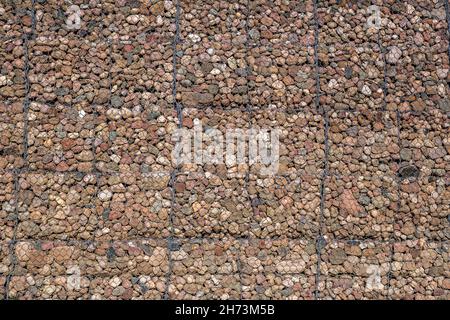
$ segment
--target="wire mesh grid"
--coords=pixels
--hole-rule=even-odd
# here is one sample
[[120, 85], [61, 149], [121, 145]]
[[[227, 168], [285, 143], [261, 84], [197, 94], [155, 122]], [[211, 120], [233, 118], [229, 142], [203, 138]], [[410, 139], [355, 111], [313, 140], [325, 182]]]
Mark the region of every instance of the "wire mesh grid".
[[[131, 125], [126, 116], [119, 120], [112, 110], [123, 104], [115, 93], [122, 80], [113, 65], [120, 57], [119, 49], [128, 52], [123, 58], [133, 62], [133, 49], [147, 40], [153, 41], [151, 22], [146, 20], [135, 28], [131, 12], [139, 12], [138, 7], [124, 13], [112, 8], [85, 7], [83, 1], [73, 2], [88, 11], [89, 23], [76, 32], [64, 31], [59, 26], [67, 17], [61, 14], [54, 16], [41, 1], [34, 0], [24, 7], [10, 7], [13, 12], [21, 11], [32, 20], [22, 19], [27, 28], [19, 32], [14, 28], [1, 35], [6, 41], [22, 40], [23, 58], [22, 145], [20, 161], [11, 161], [2, 174], [3, 195], [1, 252], [0, 295], [3, 299], [184, 299], [228, 298], [245, 299], [314, 299], [427, 297], [448, 298], [448, 229], [434, 231], [435, 221], [418, 233], [403, 232], [402, 210], [405, 178], [395, 171], [385, 174], [394, 181], [391, 192], [380, 186], [380, 193], [387, 193], [394, 215], [386, 237], [368, 234], [341, 236], [325, 226], [332, 210], [326, 206], [340, 187], [335, 180], [360, 184], [363, 174], [353, 176], [333, 171], [329, 155], [336, 143], [330, 118], [336, 111], [328, 108], [321, 82], [323, 63], [319, 9], [329, 4], [312, 0], [311, 25], [314, 32], [304, 36], [305, 45], [291, 47], [289, 53], [309, 49], [306, 68], [311, 68], [314, 89], [311, 108], [320, 114], [322, 125], [322, 169], [313, 173], [300, 170], [279, 176], [283, 181], [268, 181], [277, 198], [272, 199], [256, 186], [266, 180], [253, 174], [250, 165], [243, 169], [240, 181], [218, 175], [235, 192], [227, 195], [231, 201], [207, 200], [229, 212], [249, 209], [247, 224], [235, 227], [232, 215], [225, 229], [214, 229], [215, 218], [201, 223], [196, 233], [179, 230], [184, 214], [201, 214], [205, 201], [195, 201], [202, 191], [190, 183], [184, 168], [161, 165], [147, 173], [140, 167], [108, 165], [105, 160], [110, 148], [121, 148], [107, 140]], [[83, 37], [95, 45], [103, 45], [108, 58], [97, 94], [105, 87], [105, 97], [91, 109], [93, 126], [74, 130], [86, 130], [84, 150], [80, 152], [79, 162], [92, 162], [92, 166], [72, 165], [65, 167], [33, 166], [33, 161], [45, 162], [45, 156], [34, 158], [32, 130], [46, 130], [51, 121], [45, 122], [49, 114], [38, 115], [43, 104], [50, 110], [65, 110], [69, 106], [84, 117], [88, 109], [78, 101], [57, 100], [55, 104], [33, 94], [35, 59], [39, 58], [34, 45], [47, 41], [61, 41], [65, 45], [70, 37]], [[173, 112], [144, 110], [144, 118], [153, 119], [163, 116], [174, 127], [182, 128], [187, 125], [191, 100], [179, 99], [179, 69], [187, 35], [182, 22], [184, 1], [172, 3], [151, 2], [151, 10], [163, 12], [168, 21], [159, 22], [161, 37], [155, 40], [170, 52], [167, 62], [171, 64], [172, 78], [167, 92], [160, 88], [161, 97], [170, 94]], [[310, 234], [278, 233], [269, 227], [252, 229], [257, 216], [260, 225], [268, 219], [294, 185], [303, 186], [314, 175], [320, 179], [314, 188], [318, 201], [316, 223]], [[248, 127], [258, 123], [258, 112], [270, 112], [281, 100], [255, 100], [258, 94], [253, 77], [263, 69], [251, 62], [251, 51], [258, 47], [257, 32], [250, 27], [254, 18], [251, 1], [235, 2], [246, 13], [242, 30], [247, 36], [244, 43], [234, 42], [247, 62], [242, 70], [246, 99], [229, 101], [247, 114]], [[381, 114], [389, 114], [386, 51], [383, 36], [379, 33], [376, 39], [382, 54]], [[402, 122], [411, 112], [397, 108], [394, 113], [398, 149], [397, 168], [402, 168], [402, 130], [415, 130]], [[446, 183], [440, 175], [435, 180], [435, 190], [445, 201], [431, 203], [439, 210], [448, 209]], [[105, 29], [102, 22], [115, 17], [131, 27], [127, 35], [117, 26]], [[233, 108], [213, 104], [212, 110], [226, 118]], [[108, 118], [115, 129], [104, 131], [108, 139], [101, 139], [101, 122]], [[304, 106], [294, 104], [278, 113], [301, 113]], [[188, 199], [181, 198], [179, 193], [187, 188], [193, 188]], [[304, 219], [302, 209], [292, 212], [292, 219]], [[366, 111], [349, 110], [349, 116], [362, 114]], [[448, 3], [444, 0], [447, 22], [449, 18]], [[46, 212], [51, 212], [54, 219], [46, 220]], [[278, 50], [280, 45], [275, 41], [271, 49]], [[95, 20], [97, 10], [101, 12], [101, 20]], [[379, 183], [372, 176], [367, 183]], [[206, 192], [222, 192], [218, 187]], [[208, 105], [193, 107], [200, 111]], [[159, 135], [156, 144], [164, 140]], [[351, 204], [353, 197], [345, 195]]]

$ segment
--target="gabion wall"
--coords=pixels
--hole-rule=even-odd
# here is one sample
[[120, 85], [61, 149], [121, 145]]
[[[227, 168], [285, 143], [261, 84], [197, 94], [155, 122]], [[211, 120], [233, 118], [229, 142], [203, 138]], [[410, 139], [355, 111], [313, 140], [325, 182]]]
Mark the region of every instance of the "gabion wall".
[[[370, 1], [198, 0], [158, 1], [130, 0], [0, 0], [0, 299], [450, 299], [449, 228], [450, 212], [449, 67], [449, 4], [447, 0]], [[263, 176], [257, 163], [175, 166], [170, 158], [175, 145], [170, 136], [178, 128], [192, 128], [196, 118], [206, 127], [217, 129], [262, 127], [281, 130], [279, 169], [276, 176]], [[371, 3], [378, 6], [382, 19], [380, 28], [366, 28]], [[73, 4], [80, 8], [79, 26], [73, 10]]]

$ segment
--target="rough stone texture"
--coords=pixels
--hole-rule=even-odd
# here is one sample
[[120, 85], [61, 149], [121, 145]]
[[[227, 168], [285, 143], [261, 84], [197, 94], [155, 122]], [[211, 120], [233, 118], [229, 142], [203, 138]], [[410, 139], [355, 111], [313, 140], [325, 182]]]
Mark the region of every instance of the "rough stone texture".
[[449, 248], [448, 243], [442, 242], [437, 242], [418, 240], [408, 240], [395, 243], [394, 245], [393, 266], [393, 276], [410, 276], [414, 278], [427, 276], [436, 277], [449, 277], [450, 268], [448, 264], [449, 260]]
[[335, 111], [330, 113], [329, 118], [329, 166], [330, 173], [340, 176], [365, 176], [369, 177], [394, 174], [399, 155], [398, 136], [398, 128], [396, 114], [392, 112], [369, 112]]
[[19, 176], [19, 197], [18, 201], [19, 219], [17, 230], [17, 239], [58, 239], [62, 240], [71, 239], [92, 239], [98, 219], [94, 209], [92, 208], [96, 191], [97, 179], [95, 175], [88, 173], [24, 173]]
[[[92, 294], [89, 298], [96, 300], [131, 300], [129, 299], [138, 300], [150, 300], [163, 299], [165, 287], [165, 277], [149, 275], [131, 276], [125, 274], [117, 277], [100, 277], [96, 278], [91, 281], [89, 290]], [[117, 279], [121, 280], [120, 285], [115, 285], [119, 282]]]
[[325, 209], [324, 213], [326, 230], [324, 233], [332, 239], [363, 239], [390, 240], [393, 234], [393, 224], [397, 216], [396, 212], [398, 199], [397, 188], [397, 184], [394, 177], [390, 176], [371, 176], [342, 177], [330, 176], [325, 183], [326, 187], [325, 192]]
[[[40, 36], [52, 37], [56, 38], [70, 36], [83, 37], [91, 41], [95, 41], [99, 39], [122, 40], [133, 40], [137, 39], [154, 42], [167, 43], [172, 41], [175, 29], [175, 14], [176, 8], [173, 1], [159, 1], [155, 3], [148, 3], [144, 1], [130, 1], [122, 0], [118, 1], [78, 0], [62, 4], [56, 0], [49, 0], [44, 2], [37, 2], [35, 6], [36, 14], [36, 33]], [[71, 13], [76, 11], [69, 8], [73, 5], [77, 5], [81, 11], [79, 27], [71, 17]]]
[[443, 40], [435, 45], [419, 46], [414, 46], [410, 44], [396, 43], [392, 46], [386, 47], [387, 55], [386, 73], [387, 83], [387, 107], [390, 109], [398, 109], [402, 111], [408, 111], [408, 110], [420, 112], [425, 110], [440, 109], [444, 112], [449, 112], [449, 98], [450, 94], [447, 82], [449, 78], [449, 70], [448, 41]]
[[315, 282], [314, 277], [317, 262], [317, 258], [315, 245], [312, 241], [280, 239], [274, 240], [255, 240], [244, 240], [241, 246], [240, 259], [242, 266], [242, 291], [244, 299], [274, 299], [278, 300], [293, 299], [313, 299], [314, 295]]
[[22, 102], [25, 96], [25, 77], [24, 73], [25, 67], [25, 60], [24, 41], [19, 38], [13, 38], [11, 39], [6, 39], [2, 40], [2, 45], [0, 48], [0, 97], [3, 103], [13, 104], [17, 102]]
[[[269, 137], [269, 143], [271, 140], [271, 133], [277, 131], [279, 135], [279, 161], [278, 170], [274, 172], [277, 175], [281, 175], [297, 177], [305, 175], [316, 177], [320, 176], [323, 170], [324, 146], [324, 120], [322, 116], [311, 108], [307, 108], [297, 111], [282, 112], [276, 109], [254, 110], [251, 116], [251, 128], [257, 130], [267, 130]], [[270, 167], [263, 164], [260, 161], [256, 163], [251, 163], [250, 170], [251, 173], [261, 177], [268, 176], [262, 169]]]
[[171, 203], [171, 192], [169, 186], [170, 174], [166, 173], [122, 173], [102, 176], [99, 179], [99, 189], [94, 201], [96, 208], [96, 212], [98, 219], [98, 229], [95, 234], [96, 238], [104, 240], [120, 240], [142, 238], [162, 238], [166, 237], [170, 234], [169, 225], [169, 218]]
[[318, 50], [320, 73], [320, 89], [323, 94], [321, 101], [324, 109], [339, 110], [352, 110], [359, 111], [374, 110], [379, 110], [383, 108], [383, 95], [384, 63], [381, 48], [376, 44], [360, 44], [352, 46], [346, 42], [327, 45], [322, 43]]
[[5, 282], [6, 284], [6, 277], [2, 276], [0, 276], [0, 299], [4, 300], [6, 297]]
[[90, 280], [83, 276], [80, 281], [80, 289], [73, 289], [68, 286], [69, 276], [62, 275], [60, 276], [43, 276], [31, 274], [25, 274], [18, 276], [11, 276], [9, 295], [10, 293], [10, 299], [22, 300], [49, 299], [67, 300], [84, 299], [90, 299], [89, 288]]
[[391, 244], [385, 243], [366, 241], [362, 242], [354, 241], [330, 241], [322, 251], [321, 276], [321, 281], [319, 284], [319, 290], [322, 299], [386, 299], [388, 290], [388, 274], [390, 265], [391, 251]]
[[12, 104], [0, 103], [0, 116], [1, 120], [0, 125], [1, 136], [0, 141], [0, 170], [6, 170], [22, 168], [24, 163], [23, 159], [24, 143], [24, 116], [22, 103], [17, 102]]
[[[75, 288], [68, 285], [71, 275], [54, 276], [56, 277], [48, 276], [46, 277], [30, 274], [11, 277], [11, 284], [10, 297], [17, 300], [46, 299], [69, 300], [81, 299], [84, 300], [125, 300], [162, 299], [164, 293], [165, 279], [162, 277], [143, 275], [135, 277], [127, 274], [119, 277], [86, 277], [84, 276], [80, 277], [80, 286]], [[120, 286], [114, 285], [120, 281]]]
[[131, 1], [123, 0], [108, 0], [106, 1], [101, 1], [101, 7], [104, 17], [104, 28], [102, 32], [104, 37], [112, 39], [128, 40], [135, 39], [144, 39], [149, 42], [166, 43], [172, 43], [175, 31], [175, 25], [176, 1], [155, 1], [151, 2], [135, 0]]
[[252, 211], [250, 201], [247, 192], [244, 178], [230, 178], [208, 173], [194, 173], [188, 174], [181, 174], [176, 177], [175, 183], [176, 187], [175, 194], [176, 201], [173, 219], [173, 226], [175, 235], [184, 238], [210, 237], [219, 238], [226, 236], [242, 237], [248, 235], [250, 224], [252, 217]]
[[231, 238], [225, 238], [217, 241], [205, 239], [206, 240], [179, 240], [178, 247], [171, 251], [171, 256], [173, 263], [173, 271], [175, 275], [194, 274], [203, 274], [207, 273], [214, 274], [229, 274], [238, 272], [237, 262], [239, 251], [239, 241]]
[[[76, 36], [85, 38], [92, 42], [100, 38], [103, 27], [104, 20], [102, 12], [103, 8], [102, 1], [96, 0], [89, 1], [83, 0], [74, 0], [69, 3], [56, 0], [48, 0], [44, 1], [35, 1], [36, 28], [36, 35], [55, 38]], [[77, 12], [71, 9], [71, 5], [76, 5], [80, 10], [79, 27], [76, 20], [71, 18]]]
[[252, 45], [262, 46], [281, 45], [288, 47], [294, 47], [309, 46], [314, 44], [314, 20], [313, 11], [314, 9], [312, 0], [300, 1], [285, 1], [279, 0], [275, 1], [263, 0], [250, 1], [248, 22], [249, 34], [249, 40]]
[[0, 210], [0, 244], [5, 244], [13, 238], [14, 228], [16, 220], [16, 202], [14, 180], [14, 175], [10, 172], [0, 171], [0, 201], [1, 205]]
[[[8, 244], [10, 244], [2, 239], [2, 241], [0, 245], [0, 279], [1, 279], [7, 276], [11, 271], [12, 267], [12, 263], [11, 256]], [[0, 290], [0, 297], [2, 293]], [[3, 280], [0, 280], [0, 285], [2, 281]]]
[[[0, 9], [0, 299], [140, 299], [315, 299], [433, 299], [449, 299], [450, 281], [448, 254], [449, 224], [449, 87], [448, 23], [443, 0], [375, 1], [382, 12], [381, 29], [369, 28], [371, 0], [317, 0], [317, 22], [313, 1], [259, 0], [202, 0], [198, 1], [90, 0], [3, 0]], [[179, 165], [171, 159], [178, 139], [172, 135], [177, 128], [194, 129], [200, 122], [207, 137], [216, 132], [225, 137], [228, 129], [241, 129], [229, 144], [236, 148], [248, 139], [247, 129], [280, 130], [279, 164], [272, 177], [246, 153], [239, 163], [232, 157], [213, 162], [203, 159]], [[80, 28], [71, 28], [71, 4], [81, 7]], [[203, 149], [211, 152], [212, 140], [203, 140]], [[178, 138], [190, 137], [186, 130]], [[268, 143], [269, 136], [259, 136]]]
[[157, 108], [145, 109], [137, 104], [133, 109], [125, 108], [110, 108], [98, 105], [95, 132], [95, 156], [97, 169], [104, 173], [121, 172], [126, 173], [171, 172], [173, 168], [171, 154], [175, 144], [172, 140], [172, 135], [178, 124], [178, 119], [175, 110], [166, 110]]
[[237, 0], [227, 1], [211, 1], [207, 0], [195, 1], [183, 0], [179, 2], [181, 8], [180, 31], [180, 41], [177, 45], [177, 100], [187, 107], [208, 106], [239, 107], [248, 103], [247, 66], [245, 45], [246, 39], [245, 29], [247, 5], [244, 1]]
[[250, 227], [250, 235], [257, 238], [279, 237], [286, 236], [290, 238], [303, 238], [312, 239], [318, 235], [319, 231], [320, 209], [320, 177], [305, 175], [292, 179], [288, 177], [279, 176], [262, 178], [252, 175], [248, 185], [248, 192], [253, 210], [253, 214]]
[[108, 70], [109, 66], [109, 51], [107, 43], [95, 42], [68, 37], [59, 37], [55, 38], [42, 36], [30, 41], [29, 45], [30, 65], [29, 77], [31, 86], [30, 97], [34, 101], [53, 104], [57, 102], [65, 104], [74, 104], [84, 101], [102, 104], [108, 102], [109, 95], [105, 95], [105, 91], [109, 90]]
[[448, 277], [419, 277], [415, 278], [410, 276], [406, 277], [399, 276], [391, 280], [391, 286], [390, 295], [393, 299], [400, 300], [448, 300], [450, 293]]
[[[223, 178], [227, 177], [232, 178], [240, 178], [244, 179], [249, 170], [248, 155], [248, 137], [247, 133], [250, 126], [250, 116], [247, 110], [243, 108], [229, 109], [205, 107], [207, 108], [183, 108], [182, 113], [182, 128], [190, 131], [191, 137], [191, 155], [190, 159], [185, 161], [179, 168], [180, 172], [185, 174], [196, 173], [204, 174], [209, 173]], [[198, 130], [202, 128], [202, 151], [198, 152], [194, 144], [194, 130]], [[222, 151], [213, 148], [212, 142], [219, 141], [221, 135], [223, 139]], [[236, 156], [237, 149], [242, 147], [245, 143], [244, 159], [238, 159]], [[227, 149], [230, 150], [231, 157], [227, 157]], [[229, 143], [227, 147], [227, 131], [229, 134]], [[186, 155], [182, 151], [180, 155]]]
[[75, 266], [81, 276], [97, 277], [102, 276], [138, 276], [143, 275], [164, 276], [168, 270], [167, 243], [161, 240], [111, 241], [73, 241], [42, 241], [38, 243], [31, 241], [19, 241], [14, 249], [19, 262], [12, 274], [17, 275], [23, 275], [28, 273], [39, 274], [46, 276], [61, 276], [77, 273], [73, 270]]
[[179, 85], [177, 89], [177, 100], [181, 102], [185, 107], [214, 106], [235, 107], [248, 103], [248, 90], [246, 52], [244, 44], [235, 44], [232, 38], [228, 38], [224, 35], [218, 35], [213, 39], [195, 34], [188, 34], [177, 47], [177, 54], [179, 57], [177, 60], [177, 81]]
[[154, 43], [148, 42], [116, 42], [112, 44], [111, 63], [111, 106], [115, 108], [125, 107], [131, 109], [139, 105], [147, 109], [157, 107], [163, 109], [173, 108], [172, 84], [173, 80], [173, 49], [171, 43]]
[[[318, 1], [317, 9], [320, 28], [319, 37], [319, 44], [329, 46], [336, 44], [348, 44], [351, 48], [366, 43], [376, 43], [378, 30], [375, 28], [368, 28], [367, 23], [371, 14], [367, 8], [373, 3], [369, 0], [356, 1], [350, 0], [327, 0], [323, 1]], [[383, 3], [377, 3], [382, 11], [384, 8]], [[395, 2], [393, 1], [385, 1], [388, 2]]]
[[401, 117], [401, 160], [400, 169], [411, 165], [419, 172], [415, 176], [401, 177], [400, 189], [400, 214], [396, 226], [396, 237], [400, 239], [423, 238], [430, 240], [448, 240], [450, 236], [450, 227], [448, 217], [450, 206], [449, 202], [448, 175], [449, 168], [448, 115], [438, 110], [427, 112], [416, 113], [410, 112], [403, 113]]
[[[321, 27], [319, 34], [319, 65], [323, 64], [321, 79], [321, 90], [329, 94], [321, 99], [333, 101], [332, 105], [338, 108], [379, 109], [383, 106], [382, 99], [383, 68], [386, 67], [387, 89], [387, 108], [391, 110], [401, 110], [418, 108], [408, 103], [413, 102], [448, 109], [448, 89], [445, 83], [449, 73], [447, 25], [445, 21], [445, 10], [443, 1], [385, 1], [377, 3], [382, 15], [380, 30], [367, 27], [370, 14], [367, 9], [371, 1], [350, 1], [340, 2], [332, 0], [319, 2], [318, 9], [319, 23]], [[380, 44], [384, 47], [386, 64], [383, 61]], [[348, 77], [344, 79], [344, 67], [349, 67]], [[339, 79], [333, 76], [334, 72], [340, 75]], [[359, 85], [344, 85], [352, 83]]]
[[84, 172], [92, 170], [94, 157], [92, 150], [95, 129], [94, 112], [95, 106], [88, 106], [78, 109], [77, 107], [58, 104], [54, 106], [46, 104], [36, 103], [31, 103], [28, 113], [28, 159], [30, 167], [34, 170], [44, 169], [60, 171], [71, 171], [76, 170]]
[[171, 299], [207, 300], [214, 299], [226, 300], [231, 299], [235, 300], [240, 298], [240, 279], [238, 274], [223, 275], [209, 274], [198, 274], [194, 275], [185, 275], [173, 277], [169, 288], [169, 295]]
[[433, 46], [437, 44], [444, 45], [448, 40], [446, 33], [447, 26], [446, 19], [445, 5], [444, 1], [433, 1], [414, 0], [410, 1], [387, 1], [379, 6], [384, 15], [380, 32], [383, 41], [387, 46], [401, 43], [408, 44], [411, 48], [417, 46]]
[[274, 45], [268, 46], [250, 47], [248, 54], [248, 62], [249, 74], [248, 78], [249, 96], [252, 106], [256, 107], [265, 108], [269, 105], [275, 105], [278, 109], [283, 110], [288, 107], [301, 109], [299, 108], [309, 105], [316, 93], [315, 80], [313, 75], [315, 70], [314, 63], [314, 47], [300, 47], [290, 48], [280, 45]]
[[387, 283], [386, 276], [383, 276], [383, 280], [385, 288], [381, 289], [367, 289], [367, 277], [363, 276], [358, 276], [351, 274], [353, 275], [340, 275], [333, 277], [322, 279], [319, 286], [321, 294], [320, 300], [387, 300]]
[[[104, 299], [161, 298], [165, 287], [164, 276], [168, 270], [166, 245], [163, 241], [144, 240], [140, 241], [114, 242], [42, 242], [39, 248], [28, 242], [19, 242], [16, 247], [16, 254], [19, 259], [19, 264], [16, 268], [10, 284], [10, 294], [12, 298], [19, 299], [43, 298], [62, 299]], [[67, 286], [74, 274], [74, 267], [79, 268], [80, 278], [80, 287]]]
[[[181, 237], [221, 237], [225, 235], [238, 237], [248, 235], [252, 214], [251, 206], [246, 188], [245, 175], [248, 171], [248, 157], [238, 162], [236, 158], [226, 159], [226, 149], [215, 151], [211, 149], [211, 143], [215, 138], [214, 134], [221, 134], [225, 143], [228, 129], [240, 129], [244, 132], [248, 127], [249, 120], [248, 114], [240, 110], [228, 110], [208, 108], [202, 109], [187, 108], [183, 110], [183, 127], [192, 130], [201, 126], [203, 134], [203, 152], [196, 155], [202, 158], [201, 164], [196, 164], [195, 157], [195, 147], [192, 143], [191, 150], [192, 156], [189, 163], [180, 166], [180, 174], [176, 177], [174, 186], [175, 190], [174, 233]], [[235, 151], [244, 135], [245, 134], [234, 136], [232, 144]], [[212, 156], [217, 156], [215, 161]]]
[[3, 0], [0, 6], [0, 38], [19, 38], [24, 33], [30, 33], [32, 30], [32, 0]]
[[448, 112], [449, 108], [449, 94], [447, 85], [449, 70], [447, 24], [445, 20], [445, 10], [443, 1], [413, 1], [409, 2], [398, 2], [383, 8], [387, 14], [384, 23], [387, 27], [380, 30], [386, 52], [387, 63], [386, 68], [386, 73], [388, 85], [388, 108], [393, 109], [421, 111], [425, 109], [439, 108]]
[[173, 272], [169, 289], [169, 294], [172, 299], [238, 299], [240, 295], [240, 284], [237, 261], [239, 252], [239, 242], [236, 240], [231, 240], [225, 239], [218, 241], [199, 240], [187, 241], [181, 240], [177, 249], [170, 252], [173, 263]]
[[243, 285], [242, 289], [243, 293], [243, 299], [254, 300], [314, 300], [315, 280], [315, 276], [293, 275], [287, 275], [272, 273], [259, 273], [255, 274], [244, 275], [242, 281]]
[[294, 240], [283, 238], [273, 239], [256, 239], [244, 240], [241, 246], [240, 257], [242, 265], [242, 272], [245, 274], [254, 274], [259, 272], [266, 273], [293, 274], [297, 274], [314, 275], [316, 269], [317, 259], [316, 249], [314, 241], [300, 240]]
[[420, 240], [410, 240], [394, 243], [394, 251], [392, 267], [393, 277], [391, 281], [391, 294], [394, 299], [448, 299], [450, 294], [449, 279], [450, 272], [449, 265], [449, 248], [448, 243], [427, 242]]
[[395, 231], [396, 239], [421, 239], [447, 241], [450, 237], [450, 225], [449, 216], [450, 208], [449, 197], [448, 176], [427, 175], [422, 177], [403, 180], [400, 185], [400, 211], [396, 220]]
[[436, 109], [432, 109], [425, 112], [406, 112], [401, 114], [400, 124], [401, 154], [401, 160], [402, 164], [416, 165], [424, 177], [431, 174], [444, 177], [448, 172], [450, 168], [449, 160], [450, 142], [448, 134], [450, 126], [449, 119], [449, 113]]
[[229, 39], [242, 36], [245, 42], [246, 37], [245, 31], [246, 29], [246, 17], [248, 10], [248, 5], [246, 1], [242, 0], [219, 1], [205, 0], [194, 1], [184, 0], [180, 0], [180, 11], [181, 9], [180, 23], [181, 39], [188, 39], [197, 40], [199, 39], [221, 37]]

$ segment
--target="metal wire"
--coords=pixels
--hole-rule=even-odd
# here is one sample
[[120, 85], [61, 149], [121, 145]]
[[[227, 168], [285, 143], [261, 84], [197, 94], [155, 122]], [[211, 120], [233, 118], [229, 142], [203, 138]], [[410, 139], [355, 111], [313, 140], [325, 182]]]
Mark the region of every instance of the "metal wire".
[[[89, 174], [84, 172], [74, 171], [61, 172], [54, 170], [30, 170], [28, 162], [28, 133], [29, 129], [28, 112], [30, 104], [30, 94], [31, 88], [29, 76], [30, 67], [29, 54], [29, 40], [36, 36], [35, 0], [32, 0], [32, 33], [23, 36], [23, 43], [25, 55], [25, 97], [23, 106], [24, 124], [23, 147], [24, 147], [23, 158], [26, 166], [22, 169], [3, 170], [14, 174], [14, 219], [13, 239], [7, 244], [12, 263], [10, 271], [6, 277], [5, 286], [6, 300], [10, 299], [10, 284], [18, 263], [16, 252], [17, 243], [29, 242], [38, 247], [41, 241], [62, 243], [90, 245], [104, 242], [109, 242], [108, 258], [115, 259], [114, 245], [118, 243], [124, 243], [143, 241], [161, 241], [167, 245], [168, 272], [165, 276], [165, 288], [163, 296], [166, 300], [170, 299], [170, 288], [173, 275], [174, 261], [172, 257], [172, 252], [177, 250], [184, 243], [222, 242], [224, 238], [202, 237], [184, 238], [175, 236], [174, 229], [174, 214], [177, 202], [175, 188], [176, 176], [181, 173], [178, 168], [164, 174], [170, 174], [169, 186], [171, 194], [170, 201], [169, 221], [170, 235], [164, 238], [150, 237], [141, 237], [104, 241], [95, 239], [95, 230], [93, 239], [89, 240], [69, 239], [17, 239], [17, 232], [19, 224], [19, 208], [20, 190], [19, 179], [21, 174], [32, 173], [77, 174]], [[292, 237], [288, 234], [282, 237], [230, 237], [231, 241], [239, 241], [239, 252], [241, 252], [245, 241], [260, 240], [273, 241], [279, 239], [285, 239], [293, 241], [307, 241], [315, 243], [317, 259], [316, 268], [315, 277], [314, 299], [320, 299], [320, 293], [322, 251], [328, 242], [341, 243], [364, 243], [389, 244], [391, 249], [388, 277], [388, 298], [390, 298], [392, 274], [392, 268], [394, 257], [394, 244], [403, 241], [396, 241], [393, 231], [390, 240], [379, 240], [371, 237], [355, 239], [336, 238], [332, 239], [326, 239], [324, 233], [327, 179], [332, 176], [340, 176], [329, 172], [329, 152], [330, 148], [329, 133], [330, 123], [329, 114], [326, 108], [321, 108], [321, 96], [319, 54], [320, 28], [318, 14], [318, 0], [314, 0], [314, 58], [316, 93], [314, 98], [315, 110], [323, 115], [324, 125], [324, 169], [320, 178], [320, 213], [318, 234], [311, 238], [304, 238]], [[177, 114], [179, 129], [183, 125], [183, 105], [177, 101], [177, 46], [180, 41], [180, 23], [181, 9], [180, 0], [177, 0], [175, 20], [176, 32], [172, 43], [173, 53], [172, 61], [173, 65], [172, 95], [173, 99], [173, 106]], [[253, 125], [252, 108], [249, 85], [250, 68], [248, 61], [250, 48], [249, 29], [250, 2], [247, 0], [246, 24], [245, 22], [247, 36], [246, 45], [246, 79], [247, 90], [246, 105], [241, 107], [248, 113], [248, 124]], [[109, 47], [108, 66], [109, 95], [108, 107], [112, 109], [112, 59], [114, 43], [130, 42], [118, 39], [100, 38], [95, 43], [108, 43]], [[100, 177], [112, 174], [122, 174], [118, 172], [106, 173], [97, 170], [96, 141], [96, 129], [94, 125], [94, 135], [92, 139], [92, 151], [94, 156], [92, 173], [97, 177], [95, 199], [100, 189]], [[386, 110], [387, 104], [387, 83], [386, 50], [382, 45], [380, 34], [378, 32], [378, 42], [383, 58], [384, 65], [383, 84], [383, 106], [380, 112], [393, 112]], [[243, 269], [243, 262], [239, 254], [236, 259], [237, 273], [232, 273], [239, 276], [240, 297], [243, 298], [243, 278], [248, 275]], [[396, 110], [398, 143], [401, 151], [401, 114], [408, 111]], [[248, 191], [249, 185], [250, 163], [245, 177], [248, 199], [254, 213], [255, 207]], [[395, 176], [397, 183], [397, 197], [396, 216], [400, 210], [400, 182], [399, 177]], [[275, 274], [280, 276], [293, 275], [308, 276], [303, 273], [281, 273], [265, 271], [259, 273]], [[448, 2], [444, 0], [448, 25], [448, 33], [450, 36], [450, 15]], [[107, 277], [107, 275], [101, 273], [86, 275], [90, 277]], [[450, 240], [430, 241], [435, 243], [448, 244]], [[98, 118], [98, 111], [95, 107], [94, 112], [95, 123]], [[397, 223], [394, 217], [393, 230]], [[301, 108], [293, 112], [302, 112]], [[348, 110], [357, 114], [357, 110]], [[448, 53], [450, 58], [450, 43]], [[89, 290], [89, 296], [93, 295]]]
[[32, 9], [31, 7], [32, 15], [32, 30], [31, 37], [33, 40], [36, 36], [36, 27], [37, 23], [36, 14], [36, 0], [32, 0]]
[[29, 48], [28, 35], [24, 35], [25, 68], [24, 72], [25, 76], [25, 95], [23, 111], [24, 111], [24, 154], [23, 152], [24, 167], [27, 168], [28, 166], [28, 135], [29, 123], [28, 114], [30, 103], [30, 87], [29, 72], [30, 68], [29, 59]]

